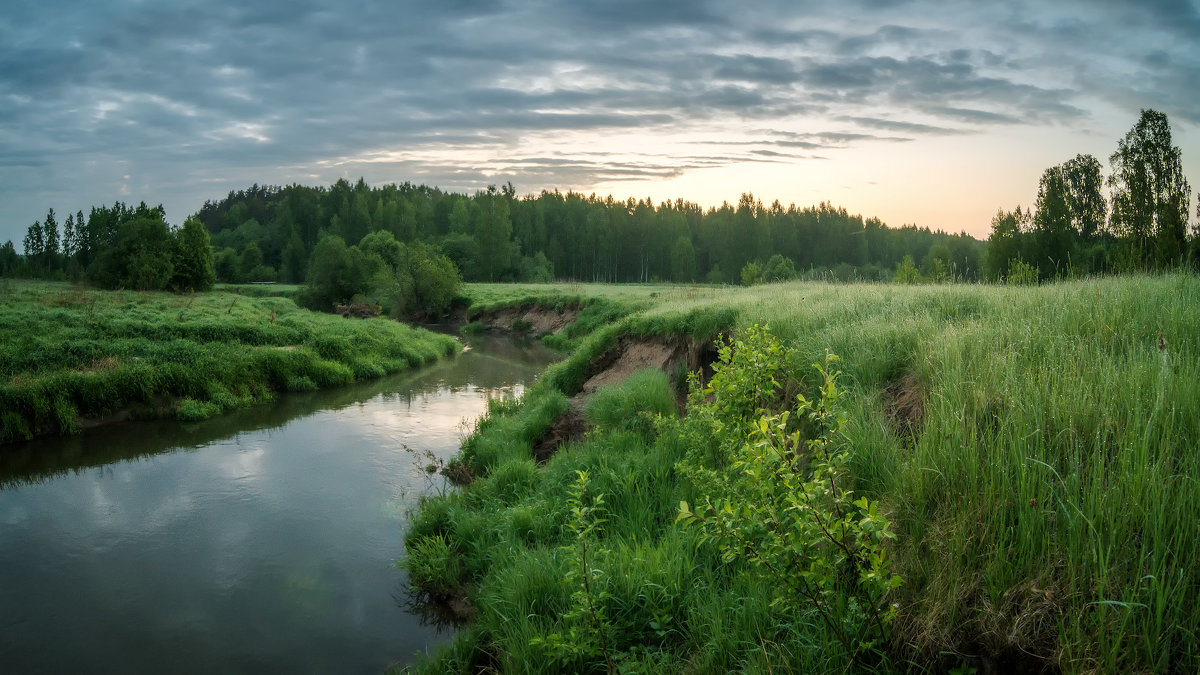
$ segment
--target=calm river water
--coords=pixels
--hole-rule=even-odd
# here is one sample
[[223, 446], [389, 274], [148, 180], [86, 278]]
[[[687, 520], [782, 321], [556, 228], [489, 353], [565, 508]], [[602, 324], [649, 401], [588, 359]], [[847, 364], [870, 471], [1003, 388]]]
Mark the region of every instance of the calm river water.
[[0, 450], [0, 671], [7, 673], [109, 672], [114, 673], [209, 672], [376, 673], [451, 638], [404, 609], [404, 574], [392, 564], [402, 553], [408, 511], [419, 495], [441, 486], [421, 470], [423, 450], [447, 459], [455, 453], [467, 425], [485, 411], [487, 398], [522, 391], [553, 357], [549, 352], [500, 340], [476, 340], [471, 351], [426, 369], [332, 391], [282, 396], [278, 402], [198, 424], [139, 422], [98, 429], [68, 439], [46, 439]]

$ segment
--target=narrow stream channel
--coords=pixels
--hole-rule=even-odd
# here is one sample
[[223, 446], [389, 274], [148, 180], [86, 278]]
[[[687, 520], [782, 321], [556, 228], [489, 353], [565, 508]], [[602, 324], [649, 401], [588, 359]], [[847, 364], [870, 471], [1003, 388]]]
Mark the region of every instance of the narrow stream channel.
[[171, 421], [139, 422], [98, 429], [67, 439], [45, 439], [0, 450], [0, 671], [8, 673], [120, 673], [197, 672], [379, 673], [451, 638], [404, 609], [404, 574], [392, 564], [402, 554], [408, 509], [420, 495], [443, 484], [422, 472], [424, 450], [448, 460], [490, 397], [520, 393], [554, 357], [548, 350], [486, 338], [458, 357], [421, 370], [332, 391], [282, 396], [278, 402], [190, 426]]

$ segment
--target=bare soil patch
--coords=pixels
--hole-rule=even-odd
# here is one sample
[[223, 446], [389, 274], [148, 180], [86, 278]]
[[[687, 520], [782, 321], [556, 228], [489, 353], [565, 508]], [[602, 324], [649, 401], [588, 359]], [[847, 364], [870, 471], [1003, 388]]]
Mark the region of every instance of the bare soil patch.
[[883, 394], [886, 415], [895, 433], [910, 439], [916, 439], [924, 415], [924, 403], [925, 393], [919, 379], [913, 373], [906, 373], [885, 388]]
[[490, 332], [525, 335], [538, 337], [562, 331], [575, 322], [579, 314], [579, 308], [577, 304], [565, 305], [561, 309], [540, 307], [536, 305], [531, 304], [504, 308], [491, 312], [486, 312], [474, 318]]
[[563, 446], [581, 439], [588, 429], [583, 414], [582, 400], [573, 399], [568, 407], [551, 425], [542, 436], [533, 445], [532, 450], [535, 460], [539, 463], [544, 463]]
[[684, 373], [700, 368], [705, 370], [715, 358], [715, 349], [712, 344], [702, 344], [689, 337], [650, 337], [626, 336], [619, 339], [616, 344], [595, 361], [581, 390], [581, 394], [587, 396], [602, 388], [617, 384], [633, 373], [648, 368], [662, 370], [669, 375], [677, 389], [682, 388], [678, 380], [681, 365]]

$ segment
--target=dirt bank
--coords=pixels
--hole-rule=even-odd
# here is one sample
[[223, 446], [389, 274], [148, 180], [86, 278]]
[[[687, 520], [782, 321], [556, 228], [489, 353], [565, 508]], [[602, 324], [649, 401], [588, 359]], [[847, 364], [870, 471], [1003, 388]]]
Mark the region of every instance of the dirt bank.
[[484, 330], [492, 333], [540, 337], [562, 331], [575, 322], [578, 317], [580, 309], [579, 305], [574, 303], [555, 307], [543, 307], [530, 303], [474, 313], [468, 317], [472, 321], [481, 324]]

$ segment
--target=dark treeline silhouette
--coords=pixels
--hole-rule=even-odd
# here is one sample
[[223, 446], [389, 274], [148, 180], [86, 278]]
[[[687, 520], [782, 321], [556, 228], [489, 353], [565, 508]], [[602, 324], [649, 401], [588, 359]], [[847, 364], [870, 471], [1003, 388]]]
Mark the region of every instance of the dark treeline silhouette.
[[144, 201], [134, 208], [117, 201], [113, 206], [92, 207], [86, 219], [82, 211], [67, 215], [60, 229], [54, 209], [49, 209], [46, 217], [30, 226], [23, 240], [24, 256], [18, 256], [10, 241], [0, 247], [0, 276], [11, 276], [79, 281], [84, 278], [101, 287], [143, 290], [209, 290], [214, 282], [211, 248], [208, 233], [198, 220], [189, 217], [181, 227], [171, 228], [165, 220], [165, 211], [162, 206], [148, 207]]
[[[1091, 155], [1081, 155], [1045, 170], [1040, 180], [1037, 201], [1033, 209], [1000, 210], [993, 219], [986, 266], [990, 278], [1030, 282], [1083, 275], [1173, 269], [1200, 263], [1200, 231], [1188, 230], [1191, 189], [1182, 173], [1181, 149], [1173, 145], [1167, 115], [1153, 110], [1143, 110], [1139, 119], [1108, 160], [1112, 171], [1106, 181], [1101, 175], [1101, 162]], [[1107, 199], [1102, 191], [1105, 184], [1111, 189]], [[1195, 213], [1200, 217], [1200, 200]]]
[[877, 219], [866, 219], [826, 204], [804, 208], [764, 205], [748, 193], [736, 204], [707, 209], [683, 200], [662, 203], [551, 191], [519, 198], [511, 183], [468, 196], [409, 183], [371, 187], [361, 179], [354, 184], [342, 179], [328, 188], [256, 186], [229, 194], [224, 200], [206, 203], [197, 215], [212, 235], [218, 279], [229, 281], [303, 281], [308, 255], [323, 237], [336, 234], [346, 242], [358, 242], [371, 231], [388, 231], [401, 243], [419, 241], [436, 246], [457, 265], [466, 281], [549, 281], [557, 279], [604, 282], [696, 281], [741, 282], [757, 267], [760, 281], [806, 275], [853, 279], [889, 279], [906, 254], [927, 268], [948, 270], [961, 278], [974, 279], [981, 271], [982, 243], [965, 234], [951, 235], [913, 226], [890, 229]]
[[[894, 280], [906, 282], [988, 279], [1025, 282], [1089, 274], [1174, 268], [1200, 260], [1200, 235], [1188, 228], [1191, 193], [1165, 114], [1147, 109], [1110, 158], [1111, 174], [1105, 180], [1098, 159], [1083, 154], [1043, 172], [1035, 208], [997, 212], [987, 246], [972, 237], [910, 226], [894, 228], [825, 203], [807, 207], [766, 205], [747, 192], [734, 204], [707, 209], [683, 200], [662, 203], [551, 191], [519, 197], [511, 183], [467, 195], [409, 183], [378, 186], [340, 180], [328, 187], [254, 185], [205, 204], [181, 229], [169, 230], [161, 207], [115, 205], [69, 215], [60, 229], [54, 210], [28, 229], [22, 257], [10, 242], [0, 247], [0, 275], [91, 280], [103, 286], [131, 288], [205, 288], [213, 275], [224, 282], [280, 281], [321, 286], [310, 304], [325, 306], [388, 286], [395, 305], [411, 311], [440, 306], [456, 275], [467, 281], [543, 281], [752, 283], [799, 278]], [[439, 282], [419, 290], [429, 270], [438, 270]], [[201, 251], [206, 236], [211, 242], [211, 263]]]

